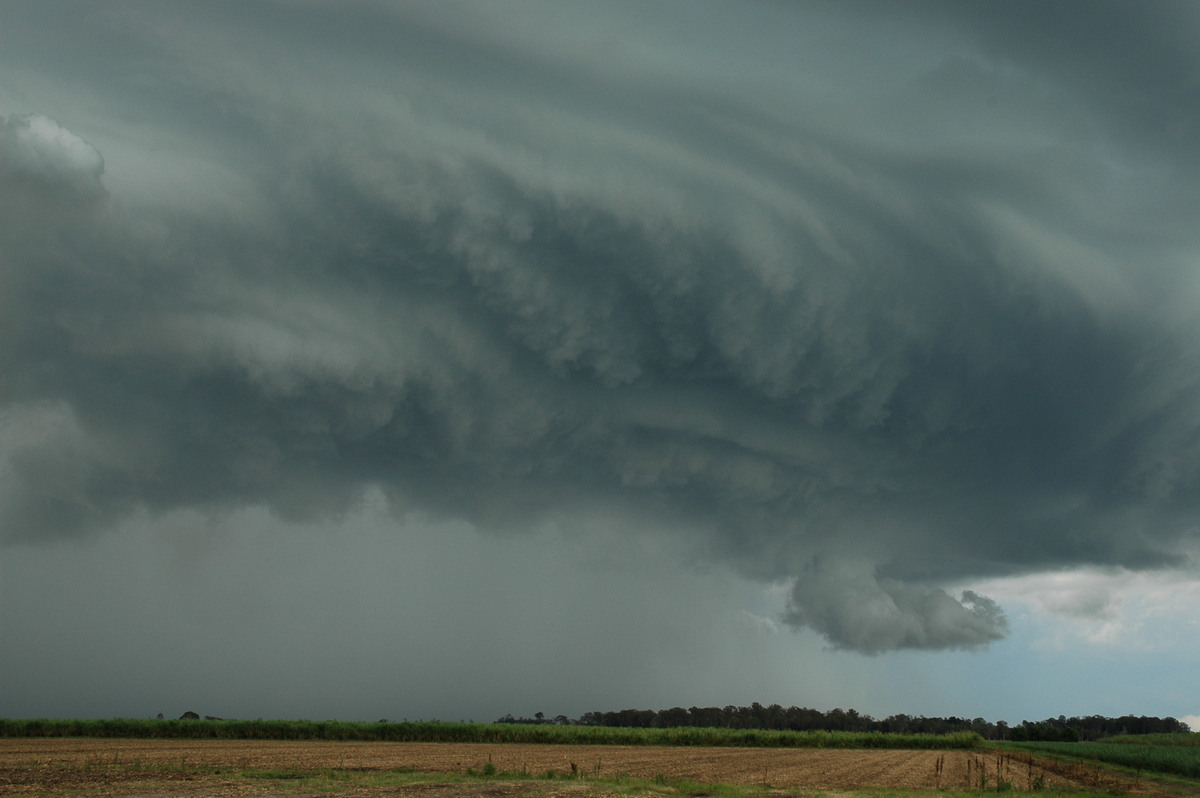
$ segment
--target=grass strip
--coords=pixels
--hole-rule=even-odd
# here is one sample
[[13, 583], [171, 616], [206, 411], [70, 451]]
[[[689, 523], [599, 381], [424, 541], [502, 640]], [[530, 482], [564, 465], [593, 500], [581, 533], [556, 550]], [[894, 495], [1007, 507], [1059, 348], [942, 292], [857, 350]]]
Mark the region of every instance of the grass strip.
[[78, 737], [144, 739], [299, 740], [493, 743], [589, 745], [623, 745], [879, 749], [977, 749], [985, 743], [976, 732], [959, 732], [943, 735], [864, 732], [789, 731], [683, 727], [663, 728], [628, 728], [624, 727], [449, 723], [435, 721], [362, 723], [335, 721], [154, 720], [126, 719], [69, 720], [52, 719], [0, 720], [0, 737]]

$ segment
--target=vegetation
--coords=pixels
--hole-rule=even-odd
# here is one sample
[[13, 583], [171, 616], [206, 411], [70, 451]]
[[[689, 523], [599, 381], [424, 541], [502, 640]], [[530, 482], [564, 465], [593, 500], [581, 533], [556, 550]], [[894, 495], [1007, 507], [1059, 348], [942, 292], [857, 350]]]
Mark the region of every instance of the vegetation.
[[1139, 772], [1150, 772], [1192, 778], [1200, 778], [1200, 744], [1189, 739], [1200, 735], [1160, 735], [1158, 744], [1143, 740], [1134, 742], [1110, 740], [1094, 742], [1061, 743], [1051, 742], [1031, 742], [1009, 743], [1010, 746], [1040, 754], [1052, 754], [1124, 767]]
[[1083, 717], [1059, 717], [1036, 722], [1026, 721], [1012, 728], [1002, 721], [993, 723], [981, 718], [931, 717], [896, 714], [880, 720], [853, 710], [834, 709], [824, 712], [814, 709], [754, 703], [748, 707], [675, 707], [658, 711], [629, 709], [612, 712], [588, 712], [575, 721], [563, 716], [548, 720], [540, 712], [533, 718], [503, 717], [499, 722], [537, 725], [544, 724], [650, 728], [702, 727], [710, 728], [892, 733], [907, 734], [943, 734], [973, 732], [989, 740], [1063, 741], [1093, 740], [1114, 735], [1188, 732], [1188, 727], [1177, 719], [1129, 715], [1113, 718], [1095, 715]]
[[153, 720], [123, 719], [81, 720], [0, 720], [0, 737], [68, 737], [308, 740], [557, 744], [855, 748], [973, 749], [984, 743], [977, 733], [961, 732], [945, 735], [866, 732], [793, 731], [683, 727], [671, 728], [630, 728], [545, 724], [472, 724], [429, 721], [394, 723], [360, 723], [329, 721]]
[[1009, 740], [1016, 742], [1061, 742], [1070, 743], [1079, 742], [1082, 738], [1080, 731], [1074, 726], [1046, 721], [1035, 723], [1025, 721], [1010, 730]]
[[[118, 738], [266, 739], [287, 740], [374, 740], [654, 745], [797, 746], [835, 748], [984, 748], [984, 740], [972, 732], [941, 736], [853, 732], [745, 730], [682, 727], [670, 729], [576, 726], [559, 724], [368, 723], [293, 721], [246, 721], [211, 719], [151, 720], [110, 719], [106, 720], [0, 720], [0, 737], [83, 736]], [[1040, 766], [1076, 782], [1079, 786], [1109, 789], [1113, 783], [1098, 777], [1106, 767], [1125, 768], [1136, 777], [1178, 778], [1178, 789], [1193, 790], [1200, 776], [1200, 734], [1160, 734], [1119, 737], [1097, 742], [1007, 742], [999, 745], [1035, 755]], [[380, 771], [326, 767], [287, 766], [250, 768], [244, 764], [159, 763], [121, 760], [116, 753], [75, 765], [31, 763], [30, 778], [56, 784], [65, 770], [77, 769], [126, 773], [120, 778], [150, 782], [184, 772], [239, 779], [274, 781], [284, 794], [394, 785], [428, 778], [408, 768]], [[570, 770], [520, 768], [516, 773], [495, 767], [490, 754], [481, 768], [467, 768], [465, 776], [438, 773], [437, 780], [458, 779], [578, 780], [619, 786], [618, 792], [625, 795], [682, 796], [704, 793], [716, 798], [746, 798], [761, 791], [755, 786], [693, 785], [659, 776], [653, 779], [601, 778], [599, 760], [595, 768], [570, 766]], [[967, 775], [973, 790], [938, 789], [943, 798], [1017, 789], [1014, 780], [1002, 777], [999, 761], [1010, 759], [998, 753], [995, 768], [977, 753], [971, 755], [979, 785]], [[1045, 796], [1058, 795], [1038, 776], [1036, 784], [1030, 770], [1030, 788]], [[1025, 759], [1013, 757], [1022, 769]]]
[[1109, 744], [1171, 745], [1196, 747], [1200, 745], [1200, 734], [1192, 733], [1177, 733], [1173, 734], [1155, 734], [1133, 735], [1133, 734], [1108, 737], [1098, 741]]
[[852, 710], [818, 710], [755, 704], [748, 707], [679, 708], [586, 713], [575, 721], [561, 715], [551, 721], [539, 713], [533, 718], [515, 718], [509, 715], [492, 724], [448, 723], [436, 721], [359, 723], [338, 721], [226, 720], [187, 713], [179, 719], [0, 720], [0, 737], [69, 737], [461, 742], [490, 743], [864, 748], [972, 749], [981, 746], [984, 739], [1019, 742], [1071, 743], [1094, 740], [1166, 743], [1174, 747], [1200, 746], [1200, 735], [1188, 733], [1187, 726], [1173, 718], [1090, 716], [1027, 721], [1013, 727], [980, 719], [934, 718], [894, 715], [880, 721]]
[[1059, 717], [1037, 722], [1024, 721], [1019, 725], [1011, 728], [1008, 739], [1016, 741], [1073, 742], [1082, 740], [1091, 741], [1118, 736], [1140, 736], [1170, 734], [1189, 734], [1189, 728], [1182, 722], [1170, 717], [1164, 718], [1128, 715], [1114, 718], [1093, 715], [1084, 717]]

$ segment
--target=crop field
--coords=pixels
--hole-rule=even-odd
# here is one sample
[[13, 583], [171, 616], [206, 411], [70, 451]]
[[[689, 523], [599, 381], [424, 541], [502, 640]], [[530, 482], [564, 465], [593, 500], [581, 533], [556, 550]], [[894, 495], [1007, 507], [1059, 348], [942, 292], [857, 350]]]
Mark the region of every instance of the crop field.
[[60, 738], [0, 738], [0, 795], [134, 795], [152, 798], [170, 795], [384, 795], [435, 798], [587, 798], [624, 795], [679, 796], [810, 796], [827, 791], [840, 796], [857, 791], [902, 791], [907, 795], [947, 795], [1001, 791], [1037, 791], [1047, 795], [1080, 791], [1168, 796], [1147, 782], [1118, 778], [1091, 768], [1043, 766], [1027, 755], [958, 750], [691, 747], [301, 741]]
[[1200, 779], [1200, 745], [1192, 738], [1200, 735], [1178, 735], [1178, 742], [1161, 739], [1154, 741], [1139, 741], [1126, 737], [1087, 743], [1019, 743], [1012, 746], [1035, 753], [1049, 753], [1076, 759], [1084, 759], [1117, 765], [1137, 771], [1150, 771]]
[[0, 737], [97, 737], [108, 738], [375, 741], [402, 742], [560, 744], [853, 748], [969, 749], [981, 747], [984, 739], [972, 732], [939, 735], [868, 732], [796, 731], [686, 727], [664, 728], [642, 728], [541, 724], [484, 724], [426, 721], [392, 723], [382, 721], [377, 723], [289, 720], [155, 720], [118, 718], [82, 720], [37, 719], [18, 720], [0, 719]]

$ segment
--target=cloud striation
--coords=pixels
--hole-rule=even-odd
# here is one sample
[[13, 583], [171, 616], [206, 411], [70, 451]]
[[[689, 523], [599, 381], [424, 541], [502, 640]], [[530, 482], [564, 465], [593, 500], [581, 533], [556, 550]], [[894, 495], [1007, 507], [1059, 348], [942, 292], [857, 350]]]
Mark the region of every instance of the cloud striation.
[[[1004, 612], [986, 596], [946, 591], [962, 581], [1088, 565], [1149, 569], [1190, 564], [1200, 503], [1200, 390], [1197, 59], [1188, 6], [1101, 4], [1084, 20], [1067, 3], [929, 4], [863, 22], [859, 5], [777, 4], [539, 4], [272, 4], [117, 4], [80, 10], [73, 36], [101, 39], [88, 51], [100, 97], [115, 119], [158, 106], [148, 131], [169, 171], [138, 172], [134, 145], [96, 124], [13, 113], [0, 122], [0, 311], [0, 542], [8, 546], [98, 533], [132, 513], [265, 507], [289, 521], [336, 517], [378, 488], [396, 513], [458, 518], [499, 534], [590, 517], [637, 535], [674, 535], [700, 559], [793, 587], [785, 620], [855, 652], [978, 647], [1005, 636]], [[1139, 46], [1120, 49], [1108, 22]], [[128, 63], [159, 65], [129, 80]], [[127, 62], [103, 55], [118, 40]]]

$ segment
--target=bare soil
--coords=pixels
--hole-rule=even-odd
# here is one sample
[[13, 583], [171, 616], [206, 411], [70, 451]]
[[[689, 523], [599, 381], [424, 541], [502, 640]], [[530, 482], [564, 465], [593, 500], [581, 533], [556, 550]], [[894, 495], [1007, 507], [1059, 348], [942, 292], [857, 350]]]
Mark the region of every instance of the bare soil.
[[[994, 753], [951, 751], [713, 748], [420, 743], [58, 739], [0, 739], [0, 795], [216, 796], [316, 794], [311, 786], [286, 776], [330, 771], [346, 775], [345, 789], [326, 783], [320, 787], [322, 795], [403, 795], [418, 798], [593, 798], [617, 794], [615, 785], [586, 781], [626, 777], [659, 783], [688, 782], [750, 785], [793, 794], [803, 790], [842, 791], [884, 788], [922, 790], [996, 788], [998, 779], [1018, 791], [1041, 788], [1118, 790], [1154, 795], [1151, 785], [1119, 780], [1094, 769], [1062, 767]], [[407, 770], [429, 774], [481, 773], [486, 769], [541, 778], [439, 782], [436, 776], [411, 784], [370, 785], [368, 775]], [[276, 773], [275, 778], [262, 778], [262, 770]], [[552, 770], [556, 779], [544, 778]]]

